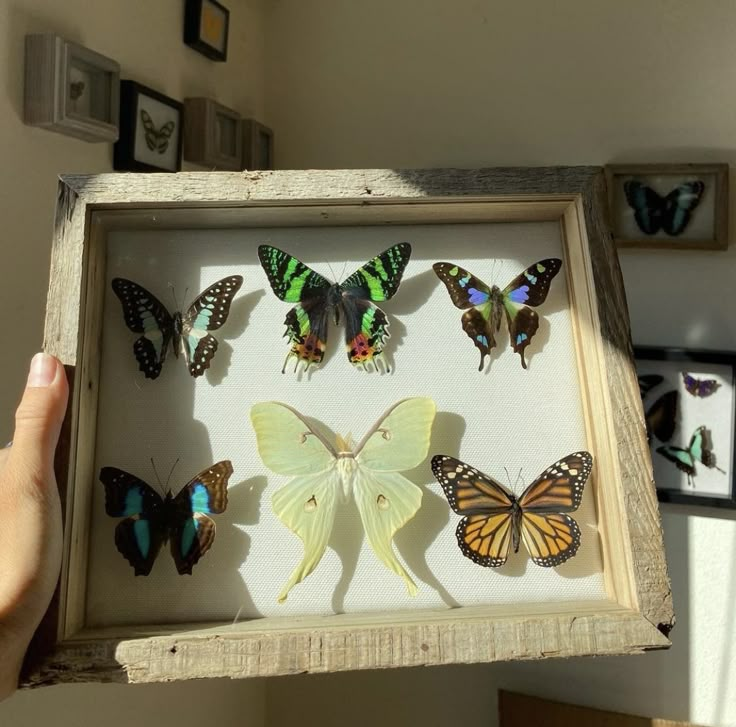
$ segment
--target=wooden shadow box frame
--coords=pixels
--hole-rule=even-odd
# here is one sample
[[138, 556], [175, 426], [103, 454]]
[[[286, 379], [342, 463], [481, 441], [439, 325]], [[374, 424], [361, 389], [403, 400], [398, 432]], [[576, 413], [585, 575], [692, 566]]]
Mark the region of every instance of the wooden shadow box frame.
[[[58, 593], [36, 640], [46, 653], [29, 653], [26, 685], [87, 681], [154, 682], [206, 677], [256, 677], [298, 673], [641, 652], [670, 646], [667, 636], [674, 621], [655, 491], [634, 362], [622, 279], [606, 218], [606, 188], [603, 170], [593, 167], [523, 169], [292, 171], [233, 173], [137, 174], [64, 177], [60, 182], [45, 333], [45, 349], [65, 362], [72, 387], [70, 404], [56, 463], [65, 515], [64, 564]], [[91, 497], [89, 483], [94, 480], [94, 450], [99, 373], [99, 350], [107, 234], [118, 229], [160, 229], [519, 222], [558, 222], [563, 243], [587, 438], [596, 457], [596, 476], [592, 487], [597, 513], [607, 599], [594, 601], [546, 602], [311, 617], [269, 617], [238, 623], [170, 624], [92, 629], [85, 626], [85, 585]]]

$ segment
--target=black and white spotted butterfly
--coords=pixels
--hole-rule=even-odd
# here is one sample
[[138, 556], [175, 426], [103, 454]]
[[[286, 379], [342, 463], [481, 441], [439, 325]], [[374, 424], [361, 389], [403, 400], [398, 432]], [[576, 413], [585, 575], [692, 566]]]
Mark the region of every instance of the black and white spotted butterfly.
[[190, 374], [194, 377], [201, 376], [209, 366], [218, 346], [218, 341], [207, 332], [218, 329], [227, 321], [232, 300], [244, 281], [242, 276], [234, 275], [219, 280], [199, 295], [184, 313], [176, 312], [172, 315], [154, 295], [135, 282], [122, 278], [113, 278], [112, 289], [121, 301], [126, 325], [133, 332], [142, 334], [135, 342], [133, 348], [140, 369], [147, 378], [154, 379], [159, 376], [167, 353], [169, 342], [173, 340], [173, 351], [177, 359], [182, 349]]

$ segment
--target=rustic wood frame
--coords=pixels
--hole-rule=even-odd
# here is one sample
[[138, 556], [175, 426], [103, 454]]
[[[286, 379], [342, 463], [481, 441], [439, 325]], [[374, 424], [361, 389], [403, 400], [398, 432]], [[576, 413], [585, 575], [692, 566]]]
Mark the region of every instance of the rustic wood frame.
[[[236, 171], [242, 169], [242, 158], [243, 136], [241, 126], [241, 118], [238, 112], [223, 105], [210, 98], [196, 97], [184, 99], [184, 159], [193, 163], [222, 170]], [[218, 116], [227, 118], [234, 123], [234, 151], [230, 154], [222, 147], [218, 127]]]
[[[89, 49], [53, 34], [31, 34], [26, 36], [25, 53], [24, 123], [36, 126], [77, 138], [89, 142], [114, 142], [118, 139], [119, 91], [120, 67], [116, 61]], [[71, 71], [76, 63], [81, 63], [106, 76], [106, 120], [100, 119], [80, 113], [72, 108], [69, 96]]]
[[[24, 683], [34, 685], [73, 681], [151, 682], [204, 677], [240, 677], [598, 654], [626, 654], [667, 647], [674, 618], [642, 408], [633, 358], [623, 282], [605, 214], [605, 178], [600, 167], [534, 169], [298, 171], [161, 175], [68, 176], [60, 182], [44, 348], [62, 359], [72, 376], [72, 393], [57, 474], [65, 510], [65, 547], [59, 596], [45, 623], [56, 627], [57, 644], [41, 663], [29, 670]], [[85, 629], [83, 603], [89, 509], [75, 494], [75, 482], [92, 482], [96, 408], [102, 287], [105, 279], [105, 238], [111, 228], [277, 226], [374, 225], [459, 222], [555, 221], [560, 224], [576, 339], [588, 342], [576, 348], [583, 390], [586, 426], [597, 460], [593, 489], [598, 514], [608, 600], [500, 605], [453, 609], [291, 618], [272, 617], [234, 624], [171, 625]]]
[[635, 175], [647, 176], [666, 175], [678, 176], [715, 175], [716, 185], [714, 208], [714, 235], [713, 239], [695, 240], [670, 240], [662, 238], [616, 238], [614, 233], [615, 244], [620, 248], [680, 250], [724, 250], [728, 249], [729, 201], [728, 183], [729, 167], [728, 163], [704, 164], [614, 164], [605, 166], [609, 197], [609, 210], [612, 218], [615, 213], [615, 177]]
[[[253, 119], [242, 119], [243, 136], [242, 159], [241, 169], [250, 171], [261, 170], [269, 170], [274, 168], [274, 133], [272, 129]], [[267, 141], [267, 151], [264, 159], [261, 143], [263, 136]]]
[[[635, 358], [639, 360], [658, 361], [673, 361], [717, 364], [731, 367], [736, 387], [736, 352], [723, 352], [707, 350], [637, 346], [634, 350]], [[693, 494], [683, 491], [661, 488], [656, 489], [658, 501], [683, 505], [714, 507], [736, 509], [736, 441], [734, 441], [734, 447], [731, 465], [732, 478], [730, 496], [726, 497]], [[732, 434], [736, 439], [736, 421], [732, 421]]]

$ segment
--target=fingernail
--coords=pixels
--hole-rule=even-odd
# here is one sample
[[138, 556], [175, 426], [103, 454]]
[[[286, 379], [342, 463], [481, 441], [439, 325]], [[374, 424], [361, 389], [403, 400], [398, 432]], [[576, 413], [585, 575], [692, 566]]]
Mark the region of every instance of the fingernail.
[[55, 358], [45, 353], [37, 353], [32, 360], [27, 381], [27, 387], [35, 387], [39, 388], [49, 386], [55, 378], [57, 364]]

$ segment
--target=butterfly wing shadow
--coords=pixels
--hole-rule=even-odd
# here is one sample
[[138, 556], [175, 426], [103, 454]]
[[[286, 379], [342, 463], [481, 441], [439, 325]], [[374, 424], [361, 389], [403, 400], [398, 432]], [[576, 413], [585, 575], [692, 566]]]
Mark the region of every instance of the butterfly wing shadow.
[[449, 522], [451, 512], [446, 499], [429, 489], [426, 484], [435, 481], [431, 473], [428, 462], [436, 452], [457, 452], [467, 425], [463, 417], [453, 413], [440, 411], [436, 414], [430, 443], [428, 459], [418, 467], [403, 474], [414, 483], [421, 483], [423, 494], [422, 504], [416, 515], [396, 534], [394, 541], [399, 554], [414, 575], [425, 584], [436, 591], [443, 602], [450, 607], [460, 607], [459, 603], [438, 579], [427, 561], [426, 552]]
[[236, 339], [242, 335], [246, 328], [253, 311], [257, 305], [259, 300], [265, 296], [265, 290], [261, 289], [236, 297], [231, 306], [227, 321], [219, 330], [215, 332], [218, 343], [218, 350], [205, 374], [208, 381], [212, 386], [221, 384], [228, 373], [232, 361], [233, 347], [226, 339]]

